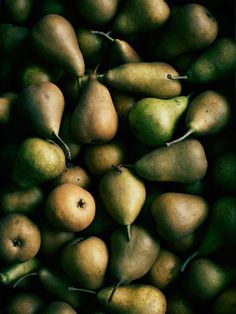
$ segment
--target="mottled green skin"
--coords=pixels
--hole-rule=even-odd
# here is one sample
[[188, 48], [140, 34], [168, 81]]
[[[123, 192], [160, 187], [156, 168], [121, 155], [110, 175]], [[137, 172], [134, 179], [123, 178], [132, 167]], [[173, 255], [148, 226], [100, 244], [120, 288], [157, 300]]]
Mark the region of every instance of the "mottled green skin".
[[52, 142], [47, 141], [39, 138], [27, 138], [21, 145], [19, 149], [17, 154], [13, 172], [13, 179], [15, 183], [21, 187], [30, 187], [50, 180], [54, 178], [60, 174], [64, 170], [65, 164], [65, 157], [63, 152], [61, 148]]

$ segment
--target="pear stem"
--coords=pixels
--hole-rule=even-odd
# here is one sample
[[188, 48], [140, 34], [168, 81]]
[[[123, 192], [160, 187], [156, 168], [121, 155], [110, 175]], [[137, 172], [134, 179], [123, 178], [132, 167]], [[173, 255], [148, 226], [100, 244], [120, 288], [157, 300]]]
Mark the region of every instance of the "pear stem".
[[189, 262], [197, 256], [199, 255], [199, 252], [197, 251], [195, 252], [185, 260], [183, 264], [181, 266], [180, 271], [183, 272], [184, 272], [185, 269]]
[[109, 34], [99, 31], [93, 31], [92, 29], [91, 33], [94, 34], [101, 35], [105, 37], [112, 42], [116, 41], [115, 40], [115, 39], [110, 36], [109, 35]]
[[166, 146], [169, 147], [173, 144], [180, 142], [186, 138], [194, 132], [192, 129], [189, 129], [184, 135], [177, 139], [170, 142], [168, 142], [167, 141]]
[[186, 96], [188, 99], [189, 100], [196, 92], [196, 90], [194, 90]]
[[113, 299], [114, 294], [119, 287], [123, 282], [123, 280], [120, 280], [114, 287], [112, 291], [110, 297], [109, 295], [108, 303], [111, 303], [112, 301], [112, 297]]
[[59, 135], [54, 132], [53, 131], [52, 137], [55, 138], [56, 142], [58, 142], [58, 144], [62, 149], [65, 155], [68, 160], [71, 160], [71, 152], [68, 146], [67, 145], [62, 139]]
[[169, 73], [168, 75], [167, 73], [167, 78], [171, 80], [181, 80], [182, 79], [187, 80], [188, 78], [188, 76], [187, 75], [181, 76], [173, 76]]
[[97, 292], [94, 292], [96, 291], [80, 288], [72, 287], [68, 287], [68, 290], [71, 291], [76, 291], [88, 293], [93, 294], [97, 294]]
[[127, 235], [128, 241], [130, 241], [131, 237], [131, 224], [127, 224], [129, 225], [126, 225]]
[[26, 278], [31, 276], [35, 276], [39, 274], [36, 272], [32, 272], [34, 273], [30, 273], [23, 276], [14, 283], [13, 288], [16, 288], [19, 284], [20, 282]]

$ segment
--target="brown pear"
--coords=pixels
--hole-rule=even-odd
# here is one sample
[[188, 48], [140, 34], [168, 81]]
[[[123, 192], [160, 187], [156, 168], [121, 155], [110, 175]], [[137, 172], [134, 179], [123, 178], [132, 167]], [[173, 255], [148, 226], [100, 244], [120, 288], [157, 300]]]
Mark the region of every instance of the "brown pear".
[[19, 108], [24, 114], [25, 118], [32, 128], [37, 135], [47, 138], [54, 138], [58, 140], [69, 159], [71, 155], [69, 148], [58, 135], [65, 104], [64, 97], [60, 89], [54, 84], [50, 82], [42, 82], [40, 83], [32, 84], [23, 90], [19, 97]]
[[13, 213], [4, 216], [0, 221], [0, 259], [6, 263], [23, 262], [28, 260], [34, 257], [37, 253], [40, 247], [41, 241], [41, 235], [38, 227], [33, 221], [23, 214]]
[[84, 148], [84, 160], [86, 165], [88, 169], [92, 175], [100, 177], [108, 171], [112, 169], [112, 165], [116, 165], [120, 164], [124, 161], [126, 153], [125, 147], [123, 142], [120, 139], [116, 138], [106, 143], [95, 145], [89, 145]]
[[180, 271], [180, 265], [181, 267], [180, 259], [174, 254], [170, 251], [161, 248], [157, 257], [147, 275], [147, 281], [152, 285], [153, 285], [162, 290], [164, 289], [171, 283], [176, 279]]
[[95, 144], [107, 142], [112, 139], [115, 135], [117, 131], [118, 127], [118, 117], [112, 101], [110, 93], [106, 86], [98, 81], [95, 74], [91, 74], [85, 87], [81, 94], [80, 99], [73, 113], [71, 120], [71, 129], [73, 138], [80, 143]]
[[87, 237], [89, 238], [78, 238], [67, 244], [64, 248], [62, 252], [61, 259], [61, 263], [64, 270], [67, 274], [78, 282], [82, 287], [93, 290], [98, 289], [104, 284], [108, 263], [109, 258], [108, 249], [104, 241], [98, 237], [92, 236]]
[[9, 314], [23, 314], [21, 313], [28, 314], [32, 314], [40, 312], [41, 314], [41, 311], [44, 305], [44, 301], [43, 300], [39, 295], [28, 292], [19, 292], [14, 295], [11, 295], [10, 301], [7, 304], [6, 309], [6, 313]]
[[55, 187], [65, 183], [71, 183], [79, 186], [85, 189], [87, 189], [89, 188], [91, 184], [91, 180], [87, 173], [85, 169], [79, 166], [76, 166], [68, 163], [65, 168], [63, 172], [52, 181], [52, 185]]
[[75, 32], [71, 24], [68, 20], [61, 16], [56, 14], [49, 14], [42, 17], [36, 24], [32, 29], [31, 34], [33, 45], [33, 49], [42, 57], [43, 57], [49, 61], [61, 66], [66, 70], [72, 74], [79, 77], [83, 76], [85, 70], [85, 66], [82, 54], [80, 50]]
[[181, 193], [168, 192], [161, 195], [156, 198], [152, 204], [151, 209], [152, 215], [155, 220], [157, 230], [163, 239], [171, 241], [171, 240], [180, 239], [190, 234], [202, 224], [205, 220], [207, 216], [208, 212], [208, 205], [205, 199], [199, 196]]
[[77, 185], [70, 183], [65, 183], [60, 185], [51, 191], [46, 200], [45, 207], [45, 213], [48, 220], [52, 226], [62, 231], [78, 232], [84, 229], [93, 221], [95, 214], [95, 201], [92, 195], [86, 190]]

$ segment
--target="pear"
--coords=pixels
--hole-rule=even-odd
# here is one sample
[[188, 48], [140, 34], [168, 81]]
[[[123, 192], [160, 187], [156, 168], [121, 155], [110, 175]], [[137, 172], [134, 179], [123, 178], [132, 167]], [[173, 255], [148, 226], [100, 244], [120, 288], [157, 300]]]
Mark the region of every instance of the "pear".
[[206, 157], [204, 149], [200, 142], [194, 139], [187, 139], [183, 141], [170, 146], [171, 147], [161, 147], [154, 150], [148, 153], [138, 160], [136, 162], [132, 167], [137, 173], [137, 174], [146, 179], [153, 181], [164, 181], [183, 183], [192, 183], [199, 180], [203, 178], [207, 170], [208, 163]]
[[72, 164], [67, 164], [64, 170], [59, 176], [52, 180], [52, 186], [54, 186], [55, 187], [65, 183], [71, 183], [79, 186], [85, 189], [88, 189], [91, 185], [91, 180], [87, 173], [85, 169], [79, 166], [76, 166]]
[[118, 167], [107, 172], [102, 178], [99, 183], [99, 194], [103, 204], [106, 210], [111, 217], [118, 223], [127, 227], [128, 239], [130, 238], [130, 226], [134, 221], [137, 217], [141, 210], [146, 198], [146, 191], [144, 183], [130, 170], [126, 168], [122, 167]]
[[[106, 46], [105, 41], [103, 37], [93, 33], [89, 27], [81, 26], [76, 30], [76, 34], [80, 49], [82, 53], [85, 62], [86, 68], [92, 68], [96, 66], [98, 65], [96, 64], [101, 64], [104, 53], [106, 50]], [[81, 5], [81, 0], [80, 3]]]
[[42, 17], [34, 26], [31, 31], [31, 36], [32, 40], [33, 48], [40, 56], [57, 65], [61, 66], [70, 73], [75, 76], [79, 77], [83, 76], [85, 69], [84, 59], [80, 50], [75, 32], [72, 26], [68, 20], [61, 16], [56, 14], [49, 14]]
[[6, 309], [6, 313], [13, 314], [19, 314], [23, 313], [28, 314], [40, 312], [42, 309], [44, 305], [43, 299], [39, 296], [37, 294], [26, 292], [18, 292], [18, 293], [12, 296], [10, 301], [7, 304]]
[[40, 138], [34, 138], [26, 138], [20, 146], [18, 150], [14, 165], [13, 174], [12, 174], [14, 182], [21, 187], [26, 188], [34, 186], [38, 184], [46, 182], [56, 177], [64, 170], [65, 166], [65, 156], [61, 148], [53, 142], [47, 141]]
[[17, 101], [18, 95], [12, 92], [7, 92], [9, 93], [5, 93], [0, 96], [0, 125], [6, 125], [10, 122], [12, 121], [12, 112], [14, 109], [15, 102]]
[[81, 96], [77, 105], [72, 115], [71, 122], [71, 130], [73, 138], [79, 143], [94, 144], [102, 143], [107, 142], [112, 139], [115, 135], [117, 131], [118, 127], [118, 117], [114, 106], [112, 100], [110, 93], [106, 86], [98, 81], [95, 74], [91, 74], [88, 79], [87, 84], [82, 92]]
[[185, 291], [187, 292], [188, 296], [196, 301], [205, 302], [214, 298], [228, 286], [235, 279], [236, 275], [236, 271], [234, 265], [225, 265], [207, 258], [197, 258], [191, 262], [188, 269], [186, 274], [186, 278], [183, 283]]
[[80, 286], [85, 288], [95, 290], [100, 288], [104, 285], [106, 273], [108, 266], [108, 262], [109, 258], [108, 249], [104, 241], [98, 237], [92, 236], [87, 237], [89, 238], [78, 238], [67, 244], [64, 248], [61, 255], [61, 263], [62, 267], [67, 274], [78, 282]]
[[33, 275], [39, 268], [40, 264], [39, 260], [35, 257], [32, 258], [24, 262], [22, 262], [12, 263], [4, 267], [0, 272], [0, 283], [6, 286], [9, 286], [13, 284], [14, 288], [18, 284], [21, 279], [31, 274]]
[[229, 121], [230, 115], [230, 108], [229, 104], [227, 100], [224, 96], [219, 93], [215, 91], [208, 90], [200, 94], [192, 100], [188, 108], [185, 120], [185, 124], [187, 129], [188, 129], [186, 133], [178, 139], [167, 143], [168, 147], [169, 146], [184, 139], [193, 133], [197, 135], [215, 134], [219, 132], [226, 126]]
[[68, 147], [60, 137], [58, 134], [63, 113], [65, 104], [64, 97], [60, 89], [54, 84], [50, 82], [39, 82], [41, 83], [32, 84], [24, 89], [18, 98], [20, 110], [22, 111], [24, 115], [26, 120], [30, 123], [31, 127], [37, 135], [47, 138], [55, 138], [60, 144], [65, 152], [68, 159], [72, 157]]
[[236, 46], [235, 41], [231, 38], [227, 37], [223, 37], [218, 39], [210, 46], [201, 53], [195, 60], [187, 71], [186, 75], [178, 77], [174, 77], [170, 74], [168, 79], [186, 79], [188, 82], [196, 84], [205, 84], [218, 81], [232, 74], [235, 68], [236, 62]]
[[225, 193], [226, 192], [231, 193], [231, 194], [236, 192], [236, 158], [235, 151], [227, 151], [220, 153], [213, 161], [211, 171], [211, 179], [218, 190]]
[[195, 304], [191, 304], [188, 299], [183, 293], [179, 292], [175, 292], [171, 293], [166, 296], [167, 302], [167, 314], [196, 314], [194, 308], [196, 308], [196, 306]]
[[111, 68], [118, 66], [125, 63], [135, 63], [140, 62], [142, 61], [140, 56], [139, 55], [132, 47], [127, 41], [116, 38], [115, 39], [113, 38], [109, 35], [103, 32], [97, 31], [92, 31], [93, 34], [97, 34], [98, 35], [103, 36], [109, 40], [111, 44], [111, 46], [108, 54], [108, 58], [106, 59], [106, 63], [108, 63], [108, 67]]
[[187, 236], [196, 230], [205, 220], [208, 214], [208, 205], [205, 199], [199, 196], [182, 193], [167, 192], [157, 197], [151, 205], [151, 209], [152, 215], [155, 220], [158, 233], [160, 234], [162, 238], [169, 241], [179, 239]]
[[39, 250], [41, 242], [41, 234], [38, 227], [33, 221], [23, 214], [14, 213], [3, 216], [0, 221], [0, 259], [6, 263], [21, 262], [27, 261], [32, 258], [36, 255]]
[[44, 198], [42, 189], [36, 186], [34, 186], [29, 188], [23, 189], [15, 189], [8, 188], [3, 191], [2, 191], [0, 199], [0, 205], [1, 211], [5, 214], [13, 213], [30, 214], [34, 212], [38, 209], [40, 205], [42, 205]]
[[147, 280], [148, 283], [162, 290], [166, 288], [168, 286], [176, 279], [179, 274], [180, 270], [180, 259], [175, 254], [170, 251], [161, 248], [157, 257], [151, 268], [147, 274], [146, 276]]
[[234, 314], [235, 309], [236, 305], [236, 287], [234, 286], [235, 287], [230, 287], [228, 288], [224, 291], [220, 293], [214, 301], [213, 306], [213, 313], [215, 314], [219, 314], [223, 313], [228, 314]]
[[110, 296], [109, 301], [111, 301], [115, 293], [117, 288], [122, 284], [127, 284], [134, 280], [138, 279], [144, 276], [150, 269], [153, 264], [159, 253], [160, 246], [159, 241], [152, 236], [152, 234], [142, 227], [137, 225], [131, 225], [131, 237], [130, 241], [127, 241], [126, 234], [121, 228], [114, 231], [111, 236], [110, 245], [110, 263], [109, 267], [110, 271], [112, 277], [117, 280], [117, 284], [114, 288]]
[[165, 314], [167, 305], [165, 296], [160, 290], [155, 287], [150, 285], [145, 285], [137, 284], [135, 285], [125, 285], [121, 287], [117, 288], [116, 294], [115, 294], [111, 303], [108, 302], [108, 298], [113, 288], [112, 286], [106, 287], [100, 290], [97, 295], [97, 299], [104, 309], [112, 313], [123, 314], [121, 313], [131, 314], [135, 313], [144, 314], [148, 313], [151, 314]]
[[34, 1], [32, 0], [6, 0], [5, 3], [5, 13], [11, 21], [11, 22], [16, 23], [22, 23], [26, 21], [31, 11], [32, 6]]
[[213, 253], [220, 248], [224, 246], [229, 246], [235, 244], [236, 234], [236, 197], [224, 197], [218, 198], [216, 202], [213, 204], [212, 208], [209, 222], [205, 233], [199, 247], [197, 251], [199, 255], [207, 255]]
[[187, 108], [188, 102], [188, 97], [183, 96], [179, 96], [169, 99], [165, 100], [156, 98], [145, 98], [138, 101], [132, 108], [129, 113], [129, 120], [131, 129], [135, 135], [142, 143], [153, 146], [158, 146], [164, 144], [167, 140], [171, 138], [174, 132], [176, 124], [181, 116]]
[[106, 24], [110, 21], [112, 20], [112, 19], [116, 13], [118, 7], [119, 1], [120, 0], [88, 0], [84, 1], [76, 0], [75, 2], [78, 10], [82, 17], [88, 22], [89, 22], [89, 25], [101, 26]]
[[77, 232], [81, 231], [87, 227], [93, 220], [95, 216], [96, 206], [95, 201], [92, 195], [86, 190], [76, 184], [69, 183], [65, 183], [58, 186], [51, 191], [48, 196], [45, 203], [45, 214], [50, 224], [55, 228], [64, 231]]
[[111, 169], [112, 165], [116, 165], [120, 164], [125, 161], [126, 151], [125, 146], [123, 142], [119, 138], [115, 138], [110, 141], [106, 143], [102, 144], [94, 145], [87, 145], [84, 149], [84, 160], [87, 168], [93, 176], [98, 177], [102, 177], [105, 173]]
[[154, 51], [155, 58], [166, 60], [173, 58], [185, 53], [197, 50], [200, 50], [208, 46], [213, 43], [218, 33], [218, 24], [216, 20], [206, 7], [203, 6], [196, 3], [191, 3], [179, 7], [170, 17], [166, 31], [161, 39], [157, 43], [155, 48], [153, 49]]
[[50, 303], [39, 313], [44, 314], [56, 314], [54, 313], [61, 314], [76, 314], [77, 312], [67, 303], [60, 301], [55, 301]]
[[60, 300], [67, 303], [77, 310], [81, 308], [87, 301], [87, 297], [84, 293], [82, 294], [77, 292], [73, 292], [69, 291], [68, 287], [73, 285], [74, 281], [63, 272], [61, 271], [59, 272], [45, 267], [41, 267], [38, 272], [39, 280], [46, 292], [58, 300]]
[[163, 0], [131, 0], [124, 3], [122, 8], [114, 18], [112, 26], [112, 30], [116, 33], [124, 35], [131, 35], [129, 34], [148, 32], [160, 28], [168, 20], [170, 13], [170, 9], [167, 3]]
[[139, 62], [137, 63], [129, 63], [121, 65], [106, 72], [104, 74], [98, 75], [99, 79], [110, 85], [114, 88], [134, 95], [152, 97], [156, 98], [167, 99], [180, 95], [181, 91], [181, 83], [177, 80], [171, 80], [167, 78], [168, 74], [174, 77], [176, 74], [178, 78], [177, 71], [170, 65], [166, 63], [160, 62]]

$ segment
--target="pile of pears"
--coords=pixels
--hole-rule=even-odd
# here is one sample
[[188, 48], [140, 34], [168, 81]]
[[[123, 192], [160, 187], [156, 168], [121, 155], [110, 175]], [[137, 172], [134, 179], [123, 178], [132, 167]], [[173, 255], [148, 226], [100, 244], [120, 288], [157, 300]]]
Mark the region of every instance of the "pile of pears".
[[235, 2], [231, 0], [178, 0], [72, 0], [6, 0], [0, 2], [0, 175], [0, 313], [13, 314], [192, 314], [204, 313], [219, 314], [235, 314], [236, 302], [236, 130], [235, 91], [236, 50], [235, 33]]

